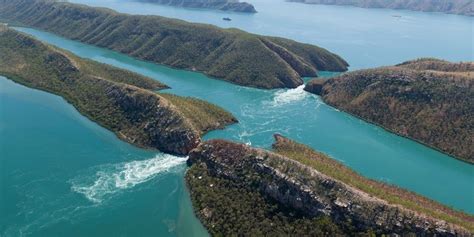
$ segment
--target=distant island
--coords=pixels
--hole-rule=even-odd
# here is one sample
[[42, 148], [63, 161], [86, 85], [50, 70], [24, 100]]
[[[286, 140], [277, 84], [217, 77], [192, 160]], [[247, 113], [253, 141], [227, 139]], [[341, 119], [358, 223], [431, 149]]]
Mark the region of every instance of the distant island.
[[470, 163], [474, 163], [474, 141], [472, 135], [474, 131], [474, 62], [458, 63], [452, 63], [441, 60], [428, 58], [405, 62], [395, 66], [349, 72], [328, 80], [314, 79], [306, 85], [305, 90], [320, 95], [326, 103], [363, 119], [381, 126], [397, 134], [413, 139]]
[[75, 40], [117, 51], [144, 60], [177, 68], [201, 72], [213, 77], [240, 85], [267, 89], [276, 88], [294, 88], [303, 84], [302, 77], [316, 76], [318, 71], [347, 71], [348, 63], [340, 57], [324, 49], [312, 45], [299, 43], [291, 40], [281, 38], [255, 35], [236, 29], [224, 29], [209, 25], [188, 23], [184, 21], [155, 16], [130, 15], [118, 13], [109, 9], [91, 7], [63, 2], [43, 0], [1, 0], [0, 19], [7, 22], [38, 28]]
[[369, 8], [384, 8], [406, 10], [420, 11], [431, 12], [440, 12], [452, 14], [457, 14], [461, 15], [474, 16], [474, 2], [471, 0], [286, 0], [292, 2], [298, 2], [310, 4], [339, 5], [346, 5], [358, 7]]
[[29, 36], [10, 29], [3, 25], [0, 28], [0, 74], [20, 84], [56, 94], [61, 96], [74, 106], [80, 113], [115, 133], [122, 139], [130, 143], [143, 147], [156, 149], [172, 154], [185, 155], [200, 143], [202, 135], [211, 130], [222, 128], [237, 121], [232, 115], [221, 108], [201, 100], [155, 92], [168, 86], [149, 78], [104, 64], [80, 58], [66, 51], [45, 44]]
[[214, 9], [216, 10], [229, 11], [251, 13], [256, 13], [257, 11], [253, 5], [246, 2], [241, 2], [238, 0], [137, 0], [135, 1], [155, 3], [159, 4], [179, 7], [196, 8]]
[[212, 236], [385, 236], [470, 236], [474, 231], [474, 217], [454, 210], [411, 192], [386, 184], [365, 178], [327, 156], [279, 135], [276, 135], [272, 151], [254, 148], [246, 145], [222, 140], [214, 140], [203, 142], [190, 153], [188, 163], [190, 167], [185, 176], [191, 195], [192, 202], [197, 215]]

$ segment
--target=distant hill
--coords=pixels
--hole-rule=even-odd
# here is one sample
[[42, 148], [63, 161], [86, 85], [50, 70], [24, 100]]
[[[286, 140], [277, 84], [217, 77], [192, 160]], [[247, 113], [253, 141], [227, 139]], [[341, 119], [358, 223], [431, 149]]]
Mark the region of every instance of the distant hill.
[[457, 14], [461, 15], [474, 16], [474, 4], [472, 0], [286, 0], [292, 2], [298, 2], [310, 4], [339, 5], [348, 5], [357, 7], [370, 8], [381, 8], [398, 9], [418, 11], [433, 12], [440, 12], [452, 14]]
[[421, 59], [407, 62], [391, 67], [385, 67], [351, 72], [326, 80], [315, 79], [307, 84], [305, 89], [321, 96], [326, 103], [373, 123], [380, 125], [395, 133], [418, 141], [468, 162], [474, 163], [474, 63], [451, 63], [446, 61], [434, 59]]
[[304, 83], [301, 77], [317, 75], [318, 70], [329, 71], [346, 71], [348, 64], [340, 57], [324, 49], [312, 45], [299, 43], [291, 40], [275, 37], [262, 36], [248, 33], [237, 29], [224, 29], [205, 24], [198, 24], [157, 16], [130, 15], [118, 13], [109, 9], [89, 7], [84, 5], [45, 0], [0, 0], [0, 19], [6, 21], [44, 30], [75, 40], [117, 51], [144, 60], [177, 68], [201, 72], [213, 77], [241, 85], [262, 88], [294, 88]]
[[230, 11], [251, 13], [255, 13], [257, 12], [253, 5], [246, 2], [241, 2], [237, 0], [137, 0], [135, 1], [155, 3], [165, 5], [181, 7], [194, 8], [203, 8], [220, 10], [225, 11]]

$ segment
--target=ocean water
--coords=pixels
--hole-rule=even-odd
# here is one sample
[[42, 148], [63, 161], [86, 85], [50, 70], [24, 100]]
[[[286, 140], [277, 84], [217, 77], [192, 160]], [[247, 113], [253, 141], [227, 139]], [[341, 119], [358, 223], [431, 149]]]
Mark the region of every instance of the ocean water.
[[22, 86], [0, 76], [0, 236], [146, 236], [155, 235], [202, 236], [207, 234], [194, 215], [182, 178], [185, 170], [185, 157], [177, 157], [153, 151], [139, 149], [117, 139], [115, 135], [84, 117], [60, 97]]
[[[0, 78], [0, 236], [40, 236], [63, 235], [92, 236], [116, 235], [135, 236], [201, 236], [207, 234], [193, 213], [183, 179], [185, 158], [139, 149], [118, 140], [114, 135], [83, 117], [62, 99], [47, 93], [23, 87], [4, 78]], [[209, 78], [199, 73], [173, 69], [133, 59], [124, 55], [66, 39], [35, 29], [17, 28], [46, 42], [70, 51], [80, 56], [137, 72], [160, 81], [173, 88], [165, 92], [200, 98], [221, 106], [234, 114], [241, 123], [207, 135], [204, 139], [225, 138], [265, 148], [271, 147], [273, 133], [280, 133], [328, 154], [366, 176], [403, 187], [458, 209], [474, 214], [474, 166], [454, 159], [410, 140], [394, 135], [324, 104], [317, 96], [304, 92], [302, 88], [274, 90], [262, 90], [242, 87]], [[418, 20], [392, 28], [381, 28], [384, 21], [394, 21], [391, 10], [375, 10], [314, 6], [276, 2], [273, 9], [261, 8], [270, 1], [254, 1], [260, 13], [252, 15], [172, 8], [139, 3], [112, 0], [97, 2], [82, 2], [110, 7], [122, 11], [146, 14], [158, 14], [194, 21], [242, 28], [257, 33], [286, 36], [305, 42], [317, 43], [333, 50], [347, 58], [353, 69], [379, 65], [394, 64], [413, 57], [434, 56], [457, 61], [472, 60], [472, 18], [444, 14], [397, 11], [397, 15]], [[422, 41], [424, 33], [414, 29], [424, 29], [435, 24], [439, 27], [454, 26], [443, 30], [452, 37], [429, 38], [435, 34], [430, 30]], [[393, 35], [407, 34], [414, 45], [402, 50], [407, 41]], [[352, 16], [353, 24], [342, 24], [348, 17], [329, 17], [329, 13]], [[232, 23], [220, 22], [223, 15], [232, 17]], [[360, 25], [364, 23], [374, 22], [370, 31]], [[332, 22], [321, 29], [316, 21]], [[305, 31], [297, 25], [315, 24]], [[322, 76], [332, 76], [331, 72], [323, 72]], [[406, 30], [410, 23], [414, 27]]]

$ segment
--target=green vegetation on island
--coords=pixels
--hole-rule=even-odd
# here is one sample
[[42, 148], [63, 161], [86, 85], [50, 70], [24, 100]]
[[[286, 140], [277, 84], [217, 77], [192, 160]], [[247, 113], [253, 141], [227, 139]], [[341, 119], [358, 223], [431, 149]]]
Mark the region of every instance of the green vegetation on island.
[[470, 62], [460, 63], [453, 63], [441, 60], [428, 58], [409, 61], [395, 66], [349, 72], [327, 80], [314, 79], [307, 84], [305, 90], [320, 95], [324, 101], [330, 105], [361, 118], [367, 121], [381, 126], [390, 131], [417, 141], [468, 162], [474, 163], [474, 104], [474, 63]]
[[417, 194], [398, 187], [381, 182], [369, 179], [361, 175], [339, 162], [322, 153], [318, 152], [307, 146], [293, 141], [282, 136], [276, 135], [275, 137], [276, 141], [273, 145], [273, 151], [277, 153], [314, 169], [320, 172], [344, 183], [350, 186], [360, 190], [370, 195], [384, 200], [391, 204], [403, 206], [404, 208], [452, 223], [462, 226], [474, 232], [474, 217], [465, 213], [457, 211]]
[[256, 236], [343, 236], [343, 231], [327, 217], [320, 217], [310, 218], [299, 212], [286, 207], [271, 199], [263, 195], [257, 190], [250, 187], [245, 183], [237, 182], [228, 179], [212, 176], [204, 165], [198, 164], [187, 171], [186, 175], [186, 179], [190, 188], [193, 204], [198, 216], [208, 230], [211, 236], [247, 236], [251, 235]]
[[219, 10], [226, 11], [243, 12], [248, 13], [255, 13], [257, 12], [252, 4], [245, 2], [241, 2], [238, 0], [135, 0], [137, 1], [155, 3], [159, 4], [179, 7], [194, 8], [203, 8]]
[[418, 236], [468, 236], [474, 233], [474, 217], [451, 209], [433, 201], [399, 188], [365, 178], [334, 160], [301, 144], [296, 143], [276, 134], [276, 141], [273, 146], [274, 152], [254, 148], [241, 144], [220, 140], [215, 140], [204, 142], [191, 152], [188, 163], [191, 167], [185, 177], [190, 190], [192, 202], [198, 217], [213, 236], [242, 236], [253, 235], [290, 236], [308, 235], [315, 236], [378, 236], [395, 234], [405, 236], [409, 235]]
[[387, 8], [392, 9], [407, 10], [431, 12], [440, 12], [452, 14], [457, 14], [461, 15], [474, 16], [474, 4], [472, 0], [286, 0], [292, 2], [298, 2], [310, 4], [339, 5], [344, 5], [367, 8]]
[[294, 88], [304, 83], [301, 77], [316, 76], [318, 70], [329, 71], [346, 71], [348, 64], [338, 56], [322, 48], [281, 38], [255, 35], [236, 29], [224, 29], [209, 25], [189, 23], [184, 21], [155, 16], [146, 16], [122, 14], [108, 9], [88, 7], [88, 6], [48, 0], [0, 0], [0, 19], [11, 23], [29, 26], [55, 33], [71, 39], [117, 51], [141, 59], [178, 68], [202, 72], [213, 77], [241, 85], [262, 88]]
[[45, 44], [19, 32], [3, 27], [0, 30], [0, 74], [26, 86], [50, 92], [61, 96], [74, 106], [79, 112], [114, 132], [122, 139], [138, 146], [153, 148], [170, 153], [184, 155], [199, 144], [201, 136], [208, 131], [221, 128], [237, 121], [231, 114], [216, 106], [200, 100], [189, 98], [156, 93], [156, 90], [167, 88], [166, 86], [152, 79], [127, 71], [103, 64], [80, 58], [70, 53]]
[[195, 128], [199, 130], [203, 134], [212, 130], [218, 129], [222, 129], [226, 126], [237, 122], [236, 118], [231, 114], [225, 110], [215, 105], [202, 100], [190, 97], [184, 97], [171, 94], [161, 93], [159, 94], [166, 99], [179, 108], [182, 113], [186, 117], [190, 120]]

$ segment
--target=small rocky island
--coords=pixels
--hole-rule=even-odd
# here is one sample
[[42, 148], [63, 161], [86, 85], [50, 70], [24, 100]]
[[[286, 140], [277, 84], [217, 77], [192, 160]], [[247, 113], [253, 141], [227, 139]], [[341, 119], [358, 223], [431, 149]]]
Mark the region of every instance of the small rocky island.
[[436, 59], [427, 58], [410, 61], [394, 66], [350, 72], [327, 80], [314, 79], [306, 85], [305, 90], [321, 96], [324, 101], [330, 105], [361, 118], [367, 121], [381, 126], [397, 134], [413, 139], [470, 163], [474, 163], [474, 142], [473, 138], [474, 130], [474, 62], [454, 63]]
[[155, 80], [134, 73], [96, 62], [80, 58], [70, 53], [45, 44], [31, 37], [3, 26], [0, 30], [0, 74], [20, 84], [56, 94], [61, 96], [74, 106], [79, 112], [104, 127], [116, 133], [118, 137], [130, 143], [143, 147], [152, 148], [172, 154], [185, 155], [200, 143], [202, 135], [211, 130], [222, 128], [237, 121], [232, 115], [221, 108], [201, 100], [155, 92], [169, 87]]
[[299, 2], [309, 4], [339, 5], [344, 5], [367, 8], [387, 8], [392, 9], [407, 10], [431, 12], [439, 12], [451, 14], [456, 14], [470, 16], [474, 16], [474, 2], [471, 0], [392, 0], [388, 1], [388, 0], [383, 1], [377, 0], [356, 0], [358, 1], [350, 0], [286, 0], [292, 2]]
[[274, 88], [294, 88], [303, 84], [302, 77], [316, 76], [319, 71], [346, 71], [348, 67], [347, 62], [337, 55], [316, 46], [305, 44], [282, 38], [263, 36], [248, 33], [237, 29], [225, 29], [205, 24], [196, 24], [174, 19], [157, 16], [129, 15], [115, 12], [109, 9], [92, 7], [64, 2], [44, 0], [0, 0], [0, 19], [44, 30], [75, 40], [113, 50], [144, 60], [177, 68], [201, 72], [213, 77], [244, 86], [269, 89]]
[[303, 145], [276, 134], [272, 152], [224, 140], [213, 140], [202, 143], [195, 149], [191, 151], [188, 163], [191, 167], [186, 174], [186, 180], [191, 193], [191, 198], [198, 217], [213, 236], [246, 236], [250, 235], [281, 236], [379, 236], [387, 235], [400, 236], [471, 236], [474, 230], [474, 217], [451, 209], [433, 201], [399, 188], [365, 178], [336, 161]]
[[249, 13], [255, 13], [257, 12], [255, 8], [252, 4], [245, 2], [241, 2], [238, 0], [138, 0], [136, 1], [155, 3], [159, 4], [179, 7], [194, 8], [214, 9], [216, 10], [229, 11]]

